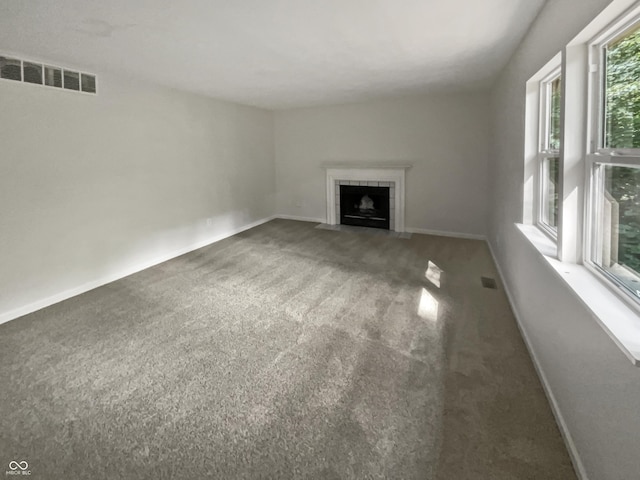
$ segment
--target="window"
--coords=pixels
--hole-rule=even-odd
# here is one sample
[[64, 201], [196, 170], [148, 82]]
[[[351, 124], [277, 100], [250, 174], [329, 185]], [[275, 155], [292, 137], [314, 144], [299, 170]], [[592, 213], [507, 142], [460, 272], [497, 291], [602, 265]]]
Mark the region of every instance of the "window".
[[601, 54], [603, 63], [604, 83], [604, 105], [603, 112], [604, 132], [603, 147], [610, 149], [640, 149], [640, 26], [636, 25], [621, 37], [603, 46]]
[[80, 91], [80, 74], [77, 72], [66, 70], [64, 70], [64, 81], [63, 85], [65, 89]]
[[96, 93], [96, 80], [94, 75], [90, 75], [82, 73], [81, 76], [81, 84], [83, 92]]
[[22, 81], [21, 70], [21, 61], [18, 59], [0, 56], [0, 78], [11, 80]]
[[24, 61], [23, 64], [23, 80], [28, 83], [43, 84], [42, 65]]
[[536, 210], [537, 224], [547, 233], [555, 239], [557, 235], [560, 176], [560, 149], [561, 137], [560, 133], [561, 83], [562, 79], [559, 66], [553, 72], [540, 82], [539, 132], [538, 165], [538, 204]]
[[55, 87], [62, 88], [62, 71], [60, 68], [48, 66], [45, 66], [45, 85]]
[[640, 0], [625, 12], [625, 2], [614, 2], [526, 82], [523, 199], [523, 224], [519, 230], [546, 259], [547, 263], [592, 312], [602, 326], [634, 364], [640, 367], [640, 336], [638, 325], [640, 318]]
[[609, 279], [631, 297], [640, 300], [640, 22], [619, 24], [605, 33], [591, 46], [592, 82], [592, 136], [588, 167], [590, 172], [589, 206], [590, 216], [587, 232], [588, 248], [585, 256], [586, 262], [598, 273]]
[[92, 94], [96, 94], [96, 76], [91, 74], [83, 73], [62, 68], [24, 60], [7, 56], [0, 55], [0, 79], [4, 79], [50, 87], [61, 88], [68, 90], [79, 91]]

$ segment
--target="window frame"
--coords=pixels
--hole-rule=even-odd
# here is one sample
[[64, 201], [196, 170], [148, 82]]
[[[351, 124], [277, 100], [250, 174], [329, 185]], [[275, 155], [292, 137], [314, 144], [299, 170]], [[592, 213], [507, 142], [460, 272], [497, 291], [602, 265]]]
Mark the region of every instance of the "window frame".
[[[548, 236], [554, 241], [557, 241], [558, 235], [558, 224], [555, 228], [544, 221], [544, 213], [546, 198], [545, 192], [546, 180], [546, 169], [545, 164], [547, 159], [553, 158], [557, 158], [560, 163], [560, 170], [562, 165], [560, 148], [556, 149], [549, 148], [550, 120], [551, 103], [552, 99], [551, 91], [553, 82], [560, 77], [562, 83], [562, 70], [560, 62], [546, 75], [539, 81], [538, 92], [539, 97], [538, 116], [537, 161], [536, 171], [535, 206], [534, 218], [537, 226]], [[561, 189], [561, 171], [560, 174], [560, 180], [557, 186], [559, 196], [558, 207], [556, 214], [557, 224], [559, 223], [559, 208], [561, 199], [560, 195]]]
[[[0, 77], [0, 82], [11, 82], [18, 83], [32, 87], [42, 87], [61, 91], [79, 93], [87, 95], [98, 95], [99, 87], [98, 75], [78, 68], [64, 67], [54, 65], [49, 62], [22, 58], [22, 55], [0, 50], [0, 57], [4, 57], [9, 59], [18, 61], [20, 64], [20, 79], [12, 79]], [[24, 68], [26, 62], [40, 67], [42, 79], [41, 83], [25, 81]], [[51, 85], [46, 82], [46, 69], [58, 70], [61, 76], [60, 85]], [[66, 88], [64, 79], [65, 75], [65, 71], [77, 74], [79, 87], [77, 89]], [[82, 89], [82, 82], [83, 76], [92, 77], [94, 84], [94, 89]]]
[[[598, 185], [593, 174], [594, 165], [606, 165], [635, 166], [639, 156], [622, 149], [603, 149], [598, 137], [600, 130], [601, 92], [597, 77], [603, 69], [593, 65], [593, 46], [616, 40], [616, 34], [627, 34], [640, 16], [640, 0], [615, 0], [525, 82], [524, 172], [523, 184], [522, 223], [515, 226], [572, 293], [586, 306], [603, 329], [634, 365], [640, 367], [640, 302], [612, 278], [591, 263], [593, 221], [591, 197]], [[540, 83], [547, 78], [561, 64], [562, 84], [560, 139], [560, 182], [558, 210], [557, 237], [555, 241], [538, 223], [539, 169], [540, 138], [543, 132], [541, 114]], [[611, 192], [609, 178], [605, 178], [601, 186]], [[617, 274], [629, 285], [626, 275], [619, 275], [616, 266], [609, 263]], [[601, 260], [607, 261], [608, 253], [603, 248]], [[601, 247], [609, 247], [609, 241], [606, 237]], [[607, 208], [601, 197], [595, 197]]]
[[583, 265], [604, 284], [609, 290], [613, 291], [637, 312], [640, 313], [640, 297], [635, 294], [617, 277], [598, 264], [599, 248], [601, 244], [603, 224], [601, 207], [598, 202], [603, 194], [601, 174], [604, 166], [635, 167], [640, 169], [640, 148], [605, 148], [606, 96], [606, 47], [614, 41], [622, 38], [633, 29], [640, 27], [640, 6], [635, 6], [602, 29], [588, 44], [588, 58], [589, 72], [588, 81], [587, 140], [588, 148], [585, 160], [585, 211], [583, 241]]

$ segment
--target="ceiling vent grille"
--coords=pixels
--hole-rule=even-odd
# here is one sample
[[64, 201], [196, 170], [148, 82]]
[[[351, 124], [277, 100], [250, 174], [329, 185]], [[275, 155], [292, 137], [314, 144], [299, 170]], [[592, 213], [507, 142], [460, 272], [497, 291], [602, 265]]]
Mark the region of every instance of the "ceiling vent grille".
[[50, 87], [76, 91], [84, 93], [97, 94], [97, 80], [95, 75], [81, 72], [56, 66], [23, 60], [15, 57], [0, 54], [0, 79], [23, 82]]

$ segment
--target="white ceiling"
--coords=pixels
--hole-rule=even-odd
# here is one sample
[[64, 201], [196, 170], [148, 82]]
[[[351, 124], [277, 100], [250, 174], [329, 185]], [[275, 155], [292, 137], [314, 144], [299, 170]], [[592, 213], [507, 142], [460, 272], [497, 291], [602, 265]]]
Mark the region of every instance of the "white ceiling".
[[96, 72], [124, 73], [170, 86], [236, 102], [275, 109], [360, 100], [374, 97], [448, 90], [474, 90], [487, 88], [513, 52], [545, 0], [0, 0], [0, 53], [16, 53], [33, 58]]

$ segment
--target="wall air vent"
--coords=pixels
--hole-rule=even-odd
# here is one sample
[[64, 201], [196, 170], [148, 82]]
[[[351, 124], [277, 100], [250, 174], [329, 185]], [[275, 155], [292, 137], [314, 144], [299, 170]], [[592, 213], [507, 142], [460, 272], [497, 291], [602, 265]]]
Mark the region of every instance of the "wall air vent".
[[482, 276], [481, 279], [482, 286], [485, 288], [493, 289], [497, 289], [496, 279], [490, 277], [486, 277]]
[[96, 94], [96, 76], [92, 74], [84, 73], [61, 67], [53, 66], [36, 62], [22, 60], [13, 56], [4, 55], [0, 54], [0, 79], [9, 80], [81, 92], [85, 93]]

